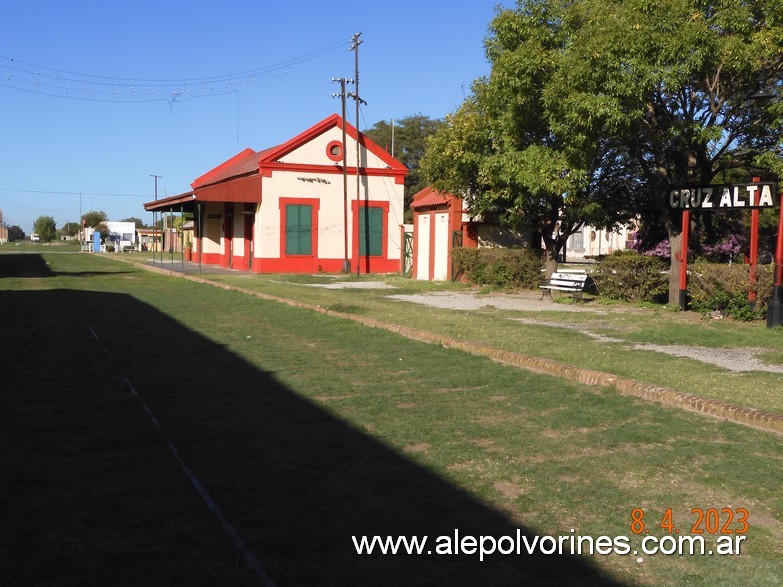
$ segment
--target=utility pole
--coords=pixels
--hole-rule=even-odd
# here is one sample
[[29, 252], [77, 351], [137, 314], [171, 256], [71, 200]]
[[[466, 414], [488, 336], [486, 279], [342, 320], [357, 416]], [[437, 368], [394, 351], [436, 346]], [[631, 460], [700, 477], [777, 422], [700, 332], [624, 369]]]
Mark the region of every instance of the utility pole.
[[[360, 141], [359, 118], [359, 111], [360, 103], [367, 103], [360, 98], [359, 91], [359, 45], [364, 41], [358, 40], [362, 33], [356, 33], [352, 38], [352, 43], [350, 50], [355, 51], [355, 94], [347, 94], [355, 100], [356, 108], [356, 117], [355, 121], [357, 134], [356, 139], [356, 195], [358, 208], [361, 212], [360, 173]], [[367, 202], [365, 200], [365, 254], [367, 261], [367, 270], [369, 273], [369, 218]], [[360, 275], [360, 257], [357, 261], [357, 275]]]
[[345, 120], [346, 116], [346, 83], [353, 83], [353, 80], [349, 80], [345, 78], [332, 78], [333, 83], [340, 82], [340, 94], [332, 94], [333, 98], [338, 96], [341, 98], [342, 114], [342, 160], [343, 174], [344, 218], [344, 250], [343, 273], [350, 273], [350, 263], [348, 251], [348, 212], [347, 167], [346, 134]]

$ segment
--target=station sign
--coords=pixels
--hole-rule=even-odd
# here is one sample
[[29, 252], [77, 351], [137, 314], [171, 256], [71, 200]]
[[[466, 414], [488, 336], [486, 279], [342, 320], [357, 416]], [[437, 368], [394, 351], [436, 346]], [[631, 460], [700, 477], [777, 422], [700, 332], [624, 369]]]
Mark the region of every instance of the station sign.
[[676, 209], [709, 210], [768, 208], [775, 207], [776, 184], [771, 182], [754, 183], [733, 185], [712, 185], [704, 187], [673, 189], [669, 195], [669, 206]]

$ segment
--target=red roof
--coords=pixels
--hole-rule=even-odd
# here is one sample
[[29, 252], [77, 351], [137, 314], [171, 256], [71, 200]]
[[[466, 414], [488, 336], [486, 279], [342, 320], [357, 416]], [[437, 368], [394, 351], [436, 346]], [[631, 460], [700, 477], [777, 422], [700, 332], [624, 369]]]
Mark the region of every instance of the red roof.
[[258, 171], [259, 154], [250, 148], [246, 148], [238, 154], [204, 174], [198, 178], [191, 184], [194, 189], [198, 188], [230, 178], [244, 175]]
[[449, 201], [456, 196], [454, 196], [447, 194], [443, 194], [430, 187], [427, 187], [414, 195], [410, 208], [414, 209], [419, 208], [445, 206], [449, 205]]
[[[333, 114], [291, 139], [282, 144], [260, 151], [247, 148], [199, 177], [191, 184], [193, 191], [182, 195], [145, 204], [146, 210], [161, 209], [168, 205], [179, 204], [189, 201], [216, 201], [261, 202], [260, 182], [263, 175], [276, 169], [293, 169], [307, 166], [295, 163], [282, 164], [279, 160], [313, 139], [335, 127], [342, 128], [343, 120], [339, 115]], [[345, 121], [346, 134], [355, 140], [380, 159], [386, 165], [386, 169], [370, 169], [364, 171], [371, 175], [393, 175], [400, 184], [408, 171], [404, 165], [368, 138], [357, 132], [356, 128]]]

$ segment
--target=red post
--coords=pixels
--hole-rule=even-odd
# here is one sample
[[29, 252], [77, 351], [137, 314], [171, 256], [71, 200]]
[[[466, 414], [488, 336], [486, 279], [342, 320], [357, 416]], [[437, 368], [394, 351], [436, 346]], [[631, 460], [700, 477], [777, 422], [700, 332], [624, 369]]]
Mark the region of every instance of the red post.
[[687, 311], [687, 266], [688, 246], [690, 222], [690, 210], [683, 210], [682, 219], [680, 265], [679, 298], [680, 310]]

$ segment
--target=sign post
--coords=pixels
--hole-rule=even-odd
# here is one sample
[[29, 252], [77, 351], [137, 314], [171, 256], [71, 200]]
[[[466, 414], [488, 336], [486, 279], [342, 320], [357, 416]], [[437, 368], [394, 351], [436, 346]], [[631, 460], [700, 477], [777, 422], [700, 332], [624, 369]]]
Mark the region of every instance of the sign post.
[[[769, 182], [761, 182], [755, 177], [753, 183], [734, 185], [712, 185], [703, 187], [675, 189], [669, 193], [670, 208], [682, 210], [683, 215], [681, 236], [682, 242], [680, 257], [680, 282], [679, 301], [681, 310], [687, 310], [687, 252], [691, 210], [712, 211], [735, 209], [751, 209], [751, 230], [749, 263], [750, 267], [749, 276], [750, 288], [748, 294], [748, 302], [751, 308], [755, 308], [757, 297], [757, 275], [759, 212], [761, 208], [771, 208], [775, 207], [776, 184]], [[775, 272], [771, 298], [769, 302], [767, 326], [771, 328], [780, 325], [783, 321], [783, 205], [781, 205], [775, 260]]]

